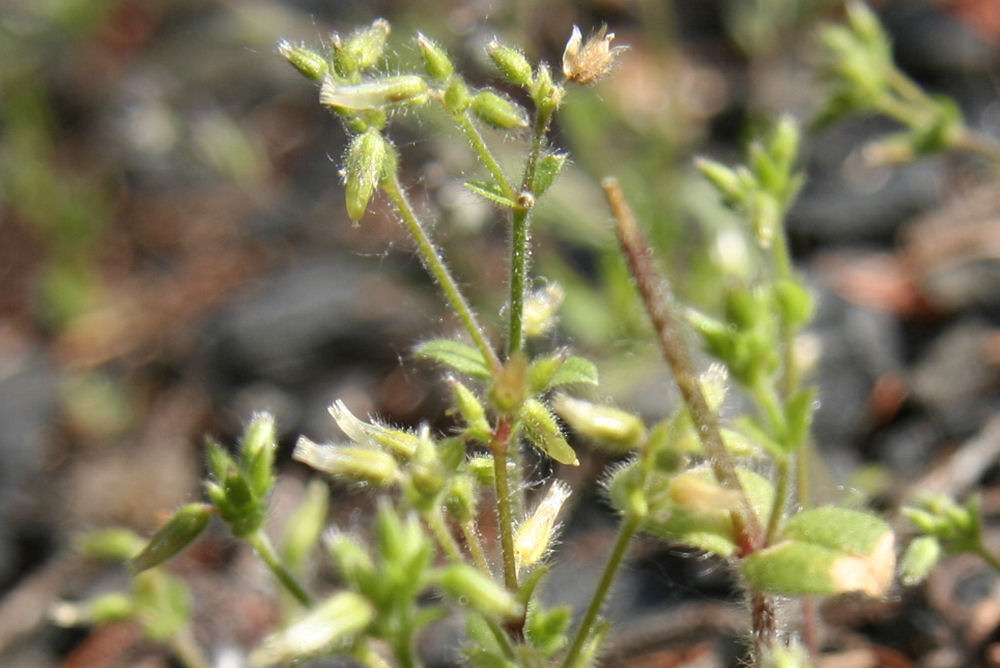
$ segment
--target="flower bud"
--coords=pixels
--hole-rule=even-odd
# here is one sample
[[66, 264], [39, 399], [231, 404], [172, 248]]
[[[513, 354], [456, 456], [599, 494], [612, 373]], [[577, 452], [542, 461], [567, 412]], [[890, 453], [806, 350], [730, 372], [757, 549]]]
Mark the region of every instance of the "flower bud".
[[572, 429], [602, 445], [620, 453], [628, 452], [640, 448], [645, 440], [646, 434], [645, 426], [639, 417], [620, 409], [611, 406], [596, 404], [562, 395], [553, 400], [554, 409]]
[[136, 555], [145, 545], [144, 539], [131, 530], [123, 528], [112, 528], [86, 533], [77, 540], [77, 548], [81, 553], [90, 558], [118, 561], [125, 561]]
[[454, 68], [444, 48], [421, 33], [417, 33], [415, 38], [424, 63], [425, 69], [429, 76], [438, 81], [444, 82], [453, 74]]
[[539, 563], [549, 550], [558, 531], [556, 521], [561, 510], [571, 491], [568, 485], [560, 481], [556, 481], [549, 488], [542, 500], [531, 514], [516, 528], [514, 536], [514, 548], [515, 562], [518, 569], [529, 568]]
[[265, 668], [280, 664], [285, 664], [321, 653], [340, 643], [348, 643], [357, 635], [363, 632], [375, 617], [375, 611], [371, 603], [356, 593], [345, 591], [336, 594], [319, 604], [304, 616], [287, 627], [267, 637], [259, 647], [250, 655], [250, 665], [255, 668]]
[[319, 54], [305, 47], [293, 45], [285, 39], [277, 44], [278, 51], [288, 62], [307, 78], [320, 82], [329, 72], [329, 63]]
[[437, 578], [442, 590], [451, 597], [492, 619], [517, 619], [523, 612], [523, 608], [514, 595], [489, 577], [468, 564], [456, 563], [441, 569]]
[[531, 91], [532, 97], [539, 112], [546, 114], [550, 114], [556, 111], [562, 102], [565, 90], [553, 82], [551, 72], [546, 64], [542, 63], [538, 68]]
[[522, 327], [525, 337], [532, 338], [542, 336], [553, 328], [556, 322], [556, 315], [565, 297], [565, 292], [558, 284], [553, 282], [530, 294], [525, 301]]
[[59, 601], [52, 605], [48, 612], [49, 619], [55, 624], [62, 627], [70, 627], [108, 624], [126, 619], [132, 616], [135, 612], [134, 602], [130, 596], [117, 592], [97, 596], [83, 603], [73, 603], [65, 601]]
[[387, 38], [390, 32], [390, 24], [385, 20], [380, 18], [375, 20], [370, 26], [355, 30], [344, 42], [338, 35], [334, 35], [332, 39], [334, 48], [334, 60], [339, 74], [346, 78], [351, 78], [359, 71], [375, 65], [381, 58], [384, 52]]
[[386, 143], [380, 132], [373, 128], [354, 137], [349, 149], [345, 166], [345, 200], [348, 213], [352, 221], [358, 221], [364, 214], [371, 198], [381, 178], [386, 151]]
[[455, 378], [449, 378], [448, 381], [452, 389], [458, 411], [466, 425], [466, 434], [471, 437], [482, 442], [488, 442], [492, 431], [486, 416], [485, 409], [483, 405], [471, 390]]
[[516, 412], [521, 406], [528, 394], [528, 358], [522, 353], [518, 353], [509, 358], [498, 374], [489, 392], [489, 400], [500, 414], [510, 414]]
[[694, 162], [696, 168], [723, 196], [729, 202], [735, 203], [741, 201], [745, 196], [745, 185], [733, 169], [721, 163], [706, 158], [698, 157]]
[[471, 457], [468, 462], [468, 469], [478, 484], [484, 487], [493, 487], [495, 483], [495, 475], [494, 462], [491, 455], [486, 454]]
[[528, 115], [522, 107], [514, 102], [491, 91], [480, 91], [472, 100], [470, 108], [480, 119], [499, 129], [510, 129], [528, 127]]
[[565, 439], [554, 416], [542, 403], [535, 399], [529, 399], [524, 402], [518, 417], [525, 435], [534, 445], [552, 459], [565, 465], [578, 466], [579, 462], [575, 452]]
[[583, 44], [581, 30], [574, 25], [571, 36], [566, 45], [563, 56], [563, 72], [567, 79], [582, 85], [586, 85], [592, 83], [606, 74], [612, 69], [615, 59], [628, 48], [622, 46], [611, 48], [610, 45], [615, 36], [614, 33], [607, 33], [607, 27], [603, 26]]
[[341, 400], [337, 400], [328, 410], [335, 421], [345, 435], [357, 444], [376, 449], [383, 449], [404, 460], [412, 457], [418, 448], [420, 439], [417, 435], [405, 430], [394, 429], [377, 424], [364, 422], [352, 414]]
[[373, 582], [376, 575], [376, 567], [365, 547], [358, 540], [339, 530], [331, 529], [323, 538], [331, 558], [344, 582], [352, 589], [362, 591]]
[[329, 489], [326, 483], [317, 477], [311, 480], [306, 488], [303, 500], [286, 523], [282, 539], [282, 554], [290, 568], [295, 570], [300, 568], [309, 552], [319, 543], [327, 518], [329, 507]]
[[129, 569], [132, 574], [136, 574], [160, 564], [178, 553], [199, 536], [207, 526], [213, 509], [210, 505], [199, 503], [191, 503], [180, 508], [151, 539], [141, 552], [129, 560]]
[[942, 545], [936, 537], [930, 536], [919, 536], [911, 541], [902, 557], [900, 571], [902, 584], [906, 586], [913, 586], [923, 581], [940, 559], [943, 553]]
[[361, 482], [380, 487], [387, 487], [396, 483], [399, 477], [399, 468], [394, 458], [387, 453], [364, 446], [346, 446], [320, 445], [303, 436], [299, 438], [293, 453], [293, 458], [323, 473], [355, 482]]
[[446, 503], [449, 510], [459, 522], [469, 521], [475, 517], [477, 504], [476, 483], [472, 476], [465, 475], [454, 475], [449, 482], [449, 489], [446, 499]]
[[471, 95], [463, 79], [456, 77], [451, 80], [446, 89], [444, 95], [444, 103], [446, 108], [453, 114], [460, 114], [465, 112], [470, 107], [472, 100]]
[[258, 495], [263, 497], [274, 483], [273, 464], [277, 446], [277, 438], [275, 424], [273, 416], [267, 413], [257, 413], [252, 418], [244, 433], [241, 443], [241, 455], [242, 463], [254, 492]]
[[487, 45], [486, 49], [488, 54], [504, 77], [511, 83], [520, 86], [530, 86], [532, 82], [532, 67], [523, 54], [518, 50], [500, 43], [495, 39]]
[[331, 76], [324, 77], [320, 92], [320, 103], [341, 112], [358, 112], [382, 108], [386, 106], [407, 103], [423, 103], [427, 89], [426, 81], [418, 75], [397, 75], [356, 84], [339, 84]]

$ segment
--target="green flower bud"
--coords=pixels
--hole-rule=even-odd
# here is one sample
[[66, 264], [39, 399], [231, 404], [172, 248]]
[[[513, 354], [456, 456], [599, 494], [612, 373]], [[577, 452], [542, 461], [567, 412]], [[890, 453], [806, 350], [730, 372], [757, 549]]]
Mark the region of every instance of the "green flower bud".
[[527, 374], [528, 364], [528, 358], [522, 353], [518, 353], [509, 358], [498, 374], [489, 392], [489, 400], [500, 414], [511, 414], [518, 410], [527, 396], [529, 391]]
[[160, 564], [178, 553], [199, 536], [207, 526], [213, 510], [212, 506], [201, 503], [191, 503], [180, 508], [151, 539], [141, 552], [129, 560], [129, 569], [132, 574], [136, 574]]
[[329, 488], [320, 478], [313, 478], [306, 488], [304, 498], [285, 526], [281, 546], [282, 555], [291, 569], [298, 570], [303, 564], [306, 557], [319, 543], [327, 518], [329, 507]]
[[924, 580], [932, 569], [938, 562], [943, 554], [943, 549], [938, 538], [931, 536], [919, 536], [911, 541], [902, 557], [900, 571], [902, 584], [906, 586], [915, 586]]
[[77, 540], [77, 549], [87, 557], [115, 561], [125, 561], [136, 555], [145, 546], [145, 540], [133, 531], [123, 528], [112, 528], [86, 533]]
[[354, 137], [349, 148], [345, 168], [345, 198], [348, 214], [352, 221], [358, 221], [364, 214], [382, 176], [384, 159], [386, 154], [386, 143], [380, 132], [374, 129], [370, 129]]
[[341, 577], [348, 586], [352, 589], [364, 592], [376, 580], [376, 569], [373, 561], [367, 550], [359, 541], [347, 534], [337, 530], [331, 530], [324, 538], [329, 553]]
[[526, 635], [530, 638], [532, 645], [548, 657], [553, 655], [563, 648], [567, 642], [566, 633], [572, 620], [572, 606], [564, 605], [545, 610], [539, 605], [534, 605], [529, 609], [525, 627]]
[[446, 108], [453, 114], [460, 114], [465, 112], [470, 106], [472, 101], [472, 97], [463, 79], [456, 77], [449, 82], [444, 94], [444, 103]]
[[57, 602], [51, 606], [48, 612], [49, 619], [55, 624], [62, 627], [71, 627], [108, 624], [130, 618], [135, 612], [135, 607], [131, 597], [121, 593], [115, 592], [98, 596], [82, 603], [74, 603], [63, 601]]
[[141, 621], [147, 637], [156, 642], [165, 642], [173, 638], [190, 622], [192, 605], [190, 592], [182, 580], [157, 571], [148, 571], [137, 575], [133, 578], [135, 617]]
[[254, 668], [265, 668], [280, 664], [286, 664], [324, 652], [352, 641], [354, 637], [362, 633], [375, 618], [375, 609], [369, 601], [355, 593], [344, 591], [336, 594], [324, 601], [286, 628], [267, 637], [259, 647], [250, 655], [250, 665]]
[[575, 452], [565, 439], [554, 416], [542, 403], [535, 399], [528, 399], [522, 406], [519, 416], [519, 421], [526, 437], [539, 449], [552, 459], [565, 465], [578, 466], [579, 462]]
[[421, 104], [426, 100], [427, 84], [422, 77], [415, 75], [397, 75], [356, 84], [340, 84], [328, 76], [324, 78], [320, 90], [320, 103], [339, 112], [355, 113], [408, 103]]
[[288, 62], [307, 78], [320, 82], [329, 72], [329, 63], [319, 54], [303, 46], [293, 45], [285, 39], [277, 44], [278, 51]]
[[487, 419], [485, 409], [483, 405], [472, 391], [458, 380], [450, 377], [448, 381], [454, 394], [456, 406], [467, 428], [465, 433], [470, 437], [482, 442], [488, 442], [492, 434], [492, 430]]
[[469, 521], [475, 517], [477, 504], [476, 483], [472, 477], [465, 475], [457, 475], [452, 477], [449, 483], [449, 491], [445, 501], [450, 512], [460, 522]]
[[495, 483], [495, 471], [493, 459], [491, 455], [479, 455], [470, 458], [468, 464], [469, 471], [479, 485], [486, 487], [493, 487]]
[[470, 107], [473, 113], [482, 120], [499, 129], [510, 129], [527, 127], [529, 121], [527, 112], [519, 105], [514, 102], [491, 91], [480, 91], [472, 100]]
[[774, 298], [783, 323], [788, 327], [798, 329], [811, 321], [815, 308], [815, 301], [807, 289], [800, 283], [791, 279], [781, 279], [774, 284]]
[[501, 44], [494, 39], [486, 46], [486, 51], [504, 77], [512, 84], [528, 87], [532, 82], [532, 67], [523, 54], [514, 48]]
[[399, 480], [400, 471], [395, 459], [387, 453], [364, 446], [346, 446], [320, 445], [303, 436], [299, 438], [293, 453], [293, 458], [323, 473], [355, 482], [361, 482], [379, 487], [389, 487]]
[[744, 184], [735, 171], [723, 164], [706, 158], [697, 157], [694, 163], [699, 172], [719, 191], [727, 202], [731, 204], [738, 203], [745, 197], [746, 193]]
[[266, 517], [267, 507], [263, 499], [256, 495], [245, 474], [241, 471], [234, 468], [227, 472], [225, 476], [217, 482], [210, 481], [206, 483], [206, 490], [213, 501], [222, 519], [228, 523], [232, 532], [238, 537], [248, 536], [261, 527]]
[[267, 413], [256, 413], [246, 429], [241, 442], [241, 453], [242, 463], [254, 492], [259, 496], [265, 495], [274, 483], [273, 465], [277, 446], [277, 438], [275, 424], [273, 416]]
[[531, 568], [540, 562], [548, 552], [558, 532], [557, 518], [571, 491], [568, 485], [560, 481], [556, 481], [549, 488], [542, 500], [528, 517], [516, 527], [513, 541], [515, 562], [518, 569]]
[[511, 620], [519, 618], [523, 612], [523, 608], [514, 595], [489, 577], [468, 564], [458, 563], [443, 568], [438, 574], [437, 579], [443, 591], [449, 596], [492, 619]]
[[797, 123], [791, 116], [782, 115], [776, 124], [769, 142], [768, 150], [776, 166], [784, 173], [789, 173], [798, 155], [800, 140], [800, 131]]
[[538, 68], [532, 88], [532, 98], [540, 112], [547, 114], [553, 114], [561, 104], [565, 92], [563, 88], [553, 82], [551, 72], [546, 64], [542, 63]]
[[387, 38], [390, 32], [390, 24], [383, 19], [376, 19], [370, 26], [358, 29], [351, 33], [345, 41], [335, 34], [332, 38], [334, 53], [334, 61], [338, 72], [342, 77], [351, 78], [360, 70], [368, 68], [374, 65], [381, 59], [385, 49]]
[[453, 74], [454, 68], [444, 48], [421, 33], [417, 33], [415, 38], [424, 63], [425, 69], [429, 76], [438, 81], [444, 82]]
[[611, 406], [596, 404], [562, 395], [553, 400], [554, 409], [572, 429], [593, 440], [598, 444], [609, 448], [615, 452], [622, 453], [632, 451], [642, 447], [646, 437], [645, 426], [640, 418], [628, 412]]

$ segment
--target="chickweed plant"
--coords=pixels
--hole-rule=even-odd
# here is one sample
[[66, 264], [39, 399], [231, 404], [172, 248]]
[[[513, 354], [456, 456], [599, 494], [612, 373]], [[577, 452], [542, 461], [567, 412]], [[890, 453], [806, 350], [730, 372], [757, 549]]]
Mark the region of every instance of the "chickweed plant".
[[[814, 300], [793, 267], [783, 223], [804, 178], [795, 168], [801, 133], [791, 118], [777, 119], [768, 135], [750, 146], [746, 165], [731, 167], [702, 158], [696, 165], [728, 206], [743, 215], [756, 257], [754, 276], [728, 283], [720, 314], [680, 303], [660, 269], [618, 182], [608, 177], [602, 184], [626, 262], [682, 401], [674, 412], [651, 424], [625, 408], [579, 396], [599, 381], [595, 364], [564, 349], [547, 350], [542, 336], [554, 327], [562, 293], [552, 281], [536, 291], [530, 273], [532, 212], [568, 159], [547, 140], [552, 120], [576, 86], [586, 86], [608, 73], [623, 50], [603, 28], [587, 39], [574, 27], [557, 71], [496, 40], [485, 47], [500, 76], [529, 108], [498, 90], [474, 87], [457, 70], [441, 45], [419, 33], [414, 38], [420, 64], [387, 76], [381, 66], [391, 25], [379, 19], [344, 36], [334, 35], [327, 53], [282, 41], [279, 54], [318, 86], [319, 102], [341, 121], [350, 138], [341, 173], [348, 216], [360, 226], [374, 196], [384, 197], [410, 236], [424, 266], [462, 327], [459, 335], [422, 342], [413, 354], [438, 365], [452, 397], [457, 427], [452, 433], [402, 429], [356, 416], [339, 400], [329, 410], [346, 441], [327, 445], [300, 438], [293, 457], [323, 475], [368, 487], [379, 497], [370, 540], [326, 526], [328, 501], [325, 484], [313, 484], [276, 548], [262, 529], [274, 480], [275, 424], [265, 413], [252, 418], [234, 455], [216, 443], [208, 446], [207, 502], [184, 505], [148, 543], [117, 529], [88, 537], [89, 553], [125, 560], [135, 576], [135, 591], [59, 607], [57, 618], [66, 623], [138, 618], [151, 638], [172, 643], [180, 659], [192, 667], [208, 665], [188, 631], [191, 605], [183, 583], [161, 566], [198, 536], [215, 514], [253, 547], [288, 595], [287, 620], [252, 652], [249, 664], [261, 668], [323, 655], [346, 655], [371, 668], [419, 666], [418, 641], [424, 628], [449, 615], [464, 621], [464, 645], [454, 650], [468, 666], [577, 667], [598, 664], [612, 625], [600, 613], [635, 536], [644, 533], [719, 556], [732, 568], [747, 591], [749, 658], [753, 665], [808, 666], [816, 650], [812, 598], [847, 594], [884, 597], [896, 579], [896, 534], [887, 522], [866, 510], [814, 504], [809, 488], [810, 424], [818, 404], [795, 342], [814, 314]], [[470, 304], [401, 181], [399, 149], [391, 138], [392, 119], [432, 108], [448, 117], [482, 167], [482, 177], [464, 185], [494, 206], [509, 228], [509, 289], [502, 323], [487, 324]], [[821, 32], [829, 57], [822, 70], [832, 89], [822, 120], [849, 112], [883, 112], [900, 121], [906, 131], [879, 144], [878, 155], [898, 161], [934, 150], [964, 148], [997, 160], [997, 146], [969, 131], [953, 103], [929, 97], [893, 66], [887, 36], [864, 5], [850, 5], [847, 23]], [[621, 520], [586, 609], [544, 603], [540, 593], [551, 570], [558, 567], [557, 540], [562, 509], [573, 492], [558, 471], [578, 465], [577, 441], [604, 450], [617, 460], [605, 476], [606, 498]], [[976, 552], [997, 563], [981, 546], [976, 508], [934, 498], [907, 512], [923, 533], [906, 558], [906, 582], [919, 581], [944, 549]], [[337, 591], [312, 592], [301, 577], [303, 563], [320, 547], [340, 577]], [[485, 126], [527, 142], [516, 174], [502, 165], [483, 132]], [[555, 462], [553, 480], [536, 481], [524, 458], [529, 447]], [[745, 414], [721, 420], [718, 407], [734, 388], [747, 397]], [[802, 624], [778, 623], [777, 599], [803, 601]], [[699, 341], [714, 363], [703, 369], [690, 341]], [[528, 489], [542, 486], [540, 498], [529, 504]]]

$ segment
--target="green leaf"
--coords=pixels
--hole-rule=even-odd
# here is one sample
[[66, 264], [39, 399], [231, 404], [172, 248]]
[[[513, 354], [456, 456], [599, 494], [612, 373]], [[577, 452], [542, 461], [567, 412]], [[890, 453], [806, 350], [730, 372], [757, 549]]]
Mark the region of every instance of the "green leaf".
[[463, 184], [465, 187], [474, 193], [500, 206], [512, 209], [518, 208], [517, 202], [505, 195], [503, 190], [497, 183], [490, 181], [470, 181]]
[[473, 346], [457, 341], [449, 339], [433, 339], [418, 346], [415, 352], [416, 357], [435, 361], [445, 365], [461, 373], [483, 380], [491, 379], [492, 375], [488, 366], [478, 349]]
[[572, 384], [583, 384], [598, 385], [598, 370], [594, 363], [582, 357], [573, 356], [566, 359], [549, 382], [546, 389], [551, 389]]
[[784, 407], [787, 434], [785, 440], [785, 450], [790, 453], [803, 446], [806, 441], [816, 405], [814, 400], [815, 396], [815, 389], [811, 387], [803, 390], [789, 398]]

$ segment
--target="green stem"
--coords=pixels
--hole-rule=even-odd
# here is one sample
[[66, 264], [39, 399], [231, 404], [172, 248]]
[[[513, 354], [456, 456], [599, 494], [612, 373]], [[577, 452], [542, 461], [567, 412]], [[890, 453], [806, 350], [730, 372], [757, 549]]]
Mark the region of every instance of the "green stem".
[[424, 518], [439, 544], [451, 561], [458, 563], [466, 561], [460, 547], [446, 524], [439, 505], [435, 505], [432, 509], [424, 514]]
[[190, 627], [186, 626], [171, 638], [170, 644], [178, 661], [187, 668], [210, 668], [211, 664], [198, 646], [194, 638]]
[[460, 527], [474, 563], [479, 570], [487, 574], [493, 574], [486, 556], [484, 549], [474, 522], [472, 519], [460, 523]]
[[509, 636], [497, 622], [487, 616], [483, 616], [492, 634], [496, 640], [505, 656], [511, 661], [516, 661], [516, 657], [513, 646], [511, 644]]
[[776, 486], [770, 515], [768, 521], [764, 544], [770, 546], [780, 529], [786, 506], [790, 487], [791, 475], [789, 458], [785, 456], [776, 460]]
[[976, 154], [1000, 166], [1000, 143], [990, 137], [974, 131], [964, 125], [959, 125], [950, 143], [953, 148]]
[[375, 651], [371, 647], [368, 642], [363, 640], [356, 645], [352, 654], [359, 662], [368, 668], [392, 668], [388, 661]]
[[513, 520], [510, 502], [510, 492], [507, 468], [507, 453], [509, 449], [512, 425], [510, 417], [502, 417], [498, 423], [491, 446], [494, 464], [495, 490], [497, 501], [497, 508], [505, 586], [512, 592], [519, 590], [513, 541]]
[[488, 343], [475, 315], [444, 262], [441, 254], [429, 238], [399, 182], [398, 175], [394, 173], [380, 184], [401, 217], [405, 226], [417, 245], [418, 251], [425, 267], [438, 284], [447, 300], [467, 331], [486, 362], [495, 370], [500, 369], [500, 362], [492, 347]]
[[1000, 558], [999, 558], [988, 550], [986, 548], [982, 543], [979, 543], [976, 552], [980, 557], [998, 573], [1000, 573]]
[[466, 111], [458, 114], [453, 114], [454, 119], [469, 141], [476, 155], [490, 173], [495, 181], [504, 191], [504, 195], [512, 200], [516, 200], [517, 194], [495, 157], [483, 139], [481, 134], [470, 117], [469, 112]]
[[[530, 234], [529, 224], [533, 197], [525, 199], [522, 203], [519, 196], [519, 207], [513, 211], [511, 234], [509, 319], [507, 353], [508, 357], [521, 349], [522, 345], [523, 312], [527, 280], [527, 270]], [[532, 191], [538, 162], [544, 145], [544, 139], [552, 116], [551, 111], [536, 110], [533, 137], [521, 184], [521, 195], [533, 195]]]
[[600, 580], [595, 590], [569, 650], [562, 663], [563, 668], [571, 668], [576, 662], [588, 639], [620, 566], [627, 551], [629, 544], [640, 524], [642, 518], [634, 517], [628, 517], [622, 524], [606, 564]]
[[308, 594], [284, 564], [266, 535], [261, 529], [246, 537], [247, 542], [251, 545], [279, 581], [301, 605], [308, 607], [313, 605], [312, 597]]

